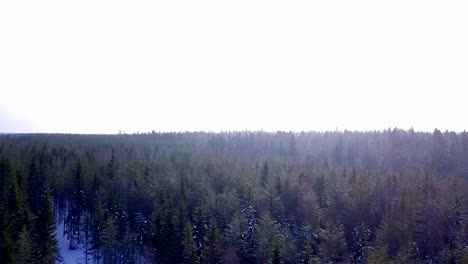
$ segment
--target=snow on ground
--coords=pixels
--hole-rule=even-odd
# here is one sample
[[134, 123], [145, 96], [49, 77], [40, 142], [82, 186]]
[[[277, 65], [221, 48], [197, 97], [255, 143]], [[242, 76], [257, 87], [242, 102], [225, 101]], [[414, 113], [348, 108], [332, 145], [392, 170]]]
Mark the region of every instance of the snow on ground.
[[56, 223], [56, 237], [62, 258], [62, 261], [56, 263], [70, 264], [74, 264], [85, 263], [85, 252], [81, 244], [78, 249], [74, 250], [70, 250], [69, 248], [70, 242], [64, 234], [64, 223], [65, 222], [61, 221]]

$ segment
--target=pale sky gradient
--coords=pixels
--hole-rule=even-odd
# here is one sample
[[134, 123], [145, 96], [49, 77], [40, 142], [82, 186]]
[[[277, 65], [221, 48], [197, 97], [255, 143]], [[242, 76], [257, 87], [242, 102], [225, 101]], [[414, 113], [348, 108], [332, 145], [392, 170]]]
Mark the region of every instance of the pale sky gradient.
[[0, 132], [42, 132], [115, 133], [119, 131], [250, 130], [370, 130], [394, 127], [433, 131], [434, 127], [458, 131], [468, 129], [468, 1], [417, 1], [405, 0], [333, 1], [270, 1], [243, 0], [185, 1], [180, 0], [158, 1], [103, 1], [97, 0], [63, 1], [7, 1], [0, 1]]

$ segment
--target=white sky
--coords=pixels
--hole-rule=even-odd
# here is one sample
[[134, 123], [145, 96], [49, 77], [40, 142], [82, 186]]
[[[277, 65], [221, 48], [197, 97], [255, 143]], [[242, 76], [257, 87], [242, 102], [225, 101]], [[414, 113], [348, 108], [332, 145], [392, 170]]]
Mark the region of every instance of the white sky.
[[337, 129], [364, 130], [383, 129], [396, 126], [431, 131], [435, 128], [462, 131], [468, 128], [468, 1], [415, 1], [409, 0], [371, 1], [273, 1], [240, 0], [188, 1], [177, 0], [161, 1], [101, 1], [97, 0], [63, 1], [7, 1], [0, 1], [0, 132], [50, 132], [109, 133], [141, 131], [206, 130], [333, 130]]

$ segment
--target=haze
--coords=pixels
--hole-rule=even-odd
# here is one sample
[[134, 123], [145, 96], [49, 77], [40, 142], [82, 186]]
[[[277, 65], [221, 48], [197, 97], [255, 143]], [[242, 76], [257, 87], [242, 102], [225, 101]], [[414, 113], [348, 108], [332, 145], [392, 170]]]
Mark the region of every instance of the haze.
[[430, 131], [435, 128], [462, 131], [468, 127], [466, 93], [468, 82], [468, 3], [464, 1], [167, 1], [94, 1], [0, 1], [0, 132], [116, 133], [120, 130], [128, 132], [142, 131], [255, 130], [370, 130], [396, 127]]

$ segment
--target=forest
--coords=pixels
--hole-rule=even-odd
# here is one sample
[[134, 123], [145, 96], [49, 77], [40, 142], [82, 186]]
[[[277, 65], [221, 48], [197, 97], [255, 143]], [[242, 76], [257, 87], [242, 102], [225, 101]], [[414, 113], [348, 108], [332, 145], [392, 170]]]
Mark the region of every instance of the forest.
[[0, 134], [0, 263], [68, 263], [58, 242], [62, 236], [67, 239], [67, 251], [80, 250], [86, 255], [80, 263], [227, 263], [370, 263], [468, 263], [468, 132], [457, 133], [448, 131], [421, 132], [394, 128], [382, 131], [280, 132], [191, 132], [165, 133], [159, 132], [105, 135], [41, 134]]

